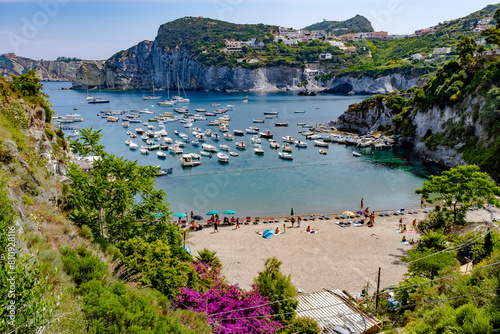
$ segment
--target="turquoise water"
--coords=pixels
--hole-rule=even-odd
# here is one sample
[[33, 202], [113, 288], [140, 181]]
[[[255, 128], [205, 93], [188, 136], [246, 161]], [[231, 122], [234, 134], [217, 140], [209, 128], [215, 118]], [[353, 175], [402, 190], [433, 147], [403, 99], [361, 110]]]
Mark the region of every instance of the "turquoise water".
[[[168, 155], [166, 160], [159, 160], [154, 151], [148, 156], [141, 156], [139, 151], [130, 151], [125, 144], [127, 130], [121, 126], [121, 121], [112, 124], [95, 115], [101, 110], [108, 109], [117, 110], [148, 109], [159, 114], [172, 111], [172, 107], [157, 107], [154, 101], [142, 101], [142, 95], [150, 92], [129, 91], [125, 92], [103, 92], [102, 97], [110, 100], [111, 104], [91, 105], [85, 102], [86, 91], [59, 90], [63, 87], [71, 87], [70, 83], [46, 82], [43, 87], [49, 95], [55, 114], [80, 113], [86, 120], [76, 125], [102, 130], [103, 142], [108, 152], [145, 164], [173, 167], [173, 174], [157, 178], [157, 187], [165, 189], [173, 212], [194, 212], [202, 215], [211, 210], [235, 210], [238, 216], [281, 216], [290, 214], [291, 207], [298, 214], [341, 212], [347, 210], [357, 210], [362, 196], [366, 206], [373, 210], [409, 208], [419, 206], [419, 196], [414, 194], [414, 190], [421, 187], [424, 180], [400, 155], [389, 151], [364, 151], [364, 156], [357, 158], [352, 155], [353, 148], [331, 143], [327, 155], [320, 155], [318, 149], [308, 140], [309, 148], [299, 149], [293, 146], [293, 161], [280, 160], [276, 150], [270, 149], [267, 140], [263, 140], [264, 156], [255, 156], [249, 134], [228, 142], [222, 138], [217, 144], [208, 139], [207, 143], [215, 145], [226, 144], [239, 153], [240, 157], [231, 157], [229, 164], [221, 165], [214, 154], [213, 158], [202, 157], [202, 165], [191, 169], [183, 169], [180, 165], [180, 156]], [[197, 108], [204, 108], [211, 112], [217, 108], [209, 106], [214, 102], [237, 107], [225, 114], [231, 116], [230, 129], [244, 130], [250, 126], [258, 126], [261, 131], [270, 130], [281, 144], [281, 136], [289, 135], [295, 139], [306, 140], [298, 131], [305, 130], [296, 123], [317, 124], [327, 122], [336, 118], [345, 111], [350, 104], [358, 102], [366, 97], [323, 94], [315, 97], [302, 97], [292, 93], [248, 93], [188, 92], [190, 112]], [[191, 131], [178, 122], [165, 123], [168, 136], [175, 140], [174, 129], [191, 135]], [[279, 111], [279, 117], [262, 124], [253, 124], [252, 119], [264, 119], [263, 111]], [[236, 150], [235, 145], [237, 139], [245, 141], [248, 147], [246, 151]], [[193, 126], [207, 130], [207, 121], [196, 121]], [[188, 145], [183, 151], [200, 153], [201, 149]], [[274, 127], [274, 121], [289, 123], [289, 127]], [[133, 131], [137, 127], [145, 127], [140, 124], [131, 124], [129, 130]], [[153, 115], [141, 114], [142, 120], [146, 121]], [[241, 102], [246, 95], [250, 98], [248, 103]], [[293, 113], [298, 110], [307, 111], [304, 113]], [[152, 123], [156, 127], [155, 131], [159, 131], [158, 124]], [[142, 145], [140, 138], [134, 141]], [[218, 127], [210, 127], [213, 132]]]

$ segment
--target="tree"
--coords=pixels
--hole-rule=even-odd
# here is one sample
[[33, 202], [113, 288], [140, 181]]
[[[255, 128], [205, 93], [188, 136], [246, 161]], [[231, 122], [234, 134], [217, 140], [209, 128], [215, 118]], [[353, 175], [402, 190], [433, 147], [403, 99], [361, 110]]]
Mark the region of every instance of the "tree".
[[295, 310], [299, 302], [294, 298], [297, 294], [296, 289], [291, 282], [291, 279], [289, 275], [287, 276], [280, 272], [280, 267], [282, 263], [274, 257], [266, 260], [264, 272], [259, 272], [258, 276], [254, 281], [261, 295], [269, 298], [275, 319], [279, 321], [283, 324], [289, 323], [295, 317]]
[[220, 261], [217, 256], [216, 257], [217, 252], [212, 252], [206, 248], [201, 251], [198, 252], [198, 257], [197, 255], [196, 259], [209, 265], [219, 265]]
[[424, 199], [430, 203], [439, 202], [442, 206], [443, 213], [452, 221], [454, 225], [458, 224], [462, 225], [466, 224], [466, 214], [469, 208], [474, 207], [480, 207], [485, 203], [499, 205], [500, 203], [494, 196], [500, 194], [500, 188], [491, 181], [488, 174], [479, 171], [479, 167], [474, 165], [469, 166], [459, 166], [444, 172], [439, 176], [430, 176], [429, 181], [424, 182], [422, 189], [417, 189], [416, 193], [421, 194]]
[[459, 56], [460, 62], [462, 64], [464, 64], [468, 62], [472, 59], [474, 52], [476, 52], [478, 46], [475, 40], [475, 39], [468, 37], [462, 37], [458, 43], [457, 44], [457, 52]]
[[93, 128], [85, 128], [81, 130], [81, 136], [75, 140], [71, 140], [70, 146], [74, 154], [80, 154], [81, 156], [102, 155], [104, 151], [104, 146], [100, 142], [102, 136], [101, 129], [94, 132]]

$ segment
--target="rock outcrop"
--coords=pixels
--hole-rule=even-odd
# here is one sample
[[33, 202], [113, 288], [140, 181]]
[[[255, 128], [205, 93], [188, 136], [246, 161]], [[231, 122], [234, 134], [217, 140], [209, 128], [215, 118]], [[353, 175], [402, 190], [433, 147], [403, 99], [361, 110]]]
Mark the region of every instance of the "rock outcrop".
[[384, 76], [377, 78], [376, 79], [364, 76], [357, 78], [349, 76], [342, 76], [334, 79], [330, 82], [328, 82], [325, 92], [332, 93], [349, 94], [347, 93], [364, 94], [384, 94], [395, 90], [408, 89], [418, 85], [418, 78], [413, 78], [409, 79], [398, 73]]
[[89, 63], [95, 64], [101, 66], [105, 62], [101, 61], [69, 61], [35, 60], [23, 57], [16, 56], [15, 54], [11, 53], [0, 55], [0, 74], [9, 77], [13, 74], [18, 75], [22, 74], [31, 69], [36, 69], [37, 73], [37, 77], [44, 81], [70, 81], [75, 80], [77, 70], [82, 64]]

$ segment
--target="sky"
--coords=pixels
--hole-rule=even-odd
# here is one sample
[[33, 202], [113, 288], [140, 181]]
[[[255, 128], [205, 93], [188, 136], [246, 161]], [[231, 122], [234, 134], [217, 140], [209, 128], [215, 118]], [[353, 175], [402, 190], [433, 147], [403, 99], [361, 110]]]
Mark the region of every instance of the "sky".
[[325, 20], [342, 21], [359, 14], [369, 19], [376, 30], [387, 31], [392, 34], [409, 34], [418, 29], [429, 27], [446, 20], [456, 19], [483, 8], [493, 2], [481, 0], [309, 0], [115, 0], [0, 0], [0, 54], [12, 52], [18, 55], [34, 59], [43, 59], [50, 60], [62, 56], [86, 59], [106, 59], [121, 50], [129, 48], [144, 40], [154, 40], [158, 29], [161, 24], [186, 16], [202, 16], [237, 23], [263, 23], [299, 29], [311, 24]]

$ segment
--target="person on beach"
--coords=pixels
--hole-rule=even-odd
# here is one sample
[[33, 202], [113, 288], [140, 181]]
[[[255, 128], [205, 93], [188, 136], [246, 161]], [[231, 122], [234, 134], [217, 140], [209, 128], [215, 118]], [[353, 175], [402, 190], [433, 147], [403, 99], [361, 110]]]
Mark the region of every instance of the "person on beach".
[[421, 204], [421, 209], [423, 209], [424, 203], [424, 199], [422, 196], [420, 200]]
[[218, 227], [218, 222], [216, 219], [213, 224], [214, 228], [214, 233], [218, 233], [219, 232]]
[[239, 217], [237, 217], [236, 221], [236, 225], [235, 229], [240, 228], [240, 226]]
[[300, 216], [297, 217], [297, 223], [299, 229], [301, 226], [301, 220], [302, 220]]
[[191, 211], [190, 216], [191, 221], [193, 221], [193, 217], [194, 215], [193, 211]]
[[407, 241], [405, 236], [403, 236], [402, 241], [403, 243]]
[[412, 230], [415, 231], [417, 230], [416, 225], [416, 219], [414, 219], [412, 223]]
[[291, 223], [292, 229], [294, 227], [295, 219], [294, 217], [291, 217]]
[[309, 225], [308, 227], [307, 227], [305, 232], [308, 233], [314, 234], [318, 231], [317, 230], [311, 229]]
[[402, 230], [403, 226], [403, 220], [401, 217], [399, 220], [399, 224], [398, 229], [401, 230]]
[[406, 224], [403, 224], [403, 231], [406, 232], [407, 231], [407, 227]]
[[[284, 223], [283, 225], [283, 233], [287, 232], [286, 231], [286, 228]], [[292, 226], [293, 228], [293, 224], [292, 222]]]
[[277, 235], [281, 232], [279, 232], [279, 228], [277, 227], [275, 231], [275, 235]]
[[361, 210], [363, 210], [364, 206], [364, 198], [361, 198]]

